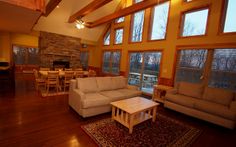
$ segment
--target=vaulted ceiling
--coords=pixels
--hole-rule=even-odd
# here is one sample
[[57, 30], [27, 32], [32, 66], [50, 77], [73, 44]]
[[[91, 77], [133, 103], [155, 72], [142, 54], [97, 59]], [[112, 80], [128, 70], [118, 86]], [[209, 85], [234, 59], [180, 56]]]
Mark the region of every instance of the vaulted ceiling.
[[[62, 34], [70, 36], [78, 37], [85, 40], [93, 41], [97, 41], [103, 31], [106, 24], [101, 25], [93, 28], [86, 28], [79, 30], [75, 28], [75, 23], [69, 23], [68, 21], [71, 15], [75, 14], [77, 12], [92, 2], [94, 0], [62, 0], [59, 4], [59, 8], [55, 8], [47, 17], [42, 16], [38, 21], [39, 22], [35, 25], [34, 29], [39, 31], [54, 32], [52, 33]], [[84, 22], [92, 22], [102, 17], [112, 13], [116, 10], [116, 8], [120, 2], [120, 0], [112, 0], [112, 1], [99, 8], [96, 9], [96, 10], [89, 13], [82, 18]]]

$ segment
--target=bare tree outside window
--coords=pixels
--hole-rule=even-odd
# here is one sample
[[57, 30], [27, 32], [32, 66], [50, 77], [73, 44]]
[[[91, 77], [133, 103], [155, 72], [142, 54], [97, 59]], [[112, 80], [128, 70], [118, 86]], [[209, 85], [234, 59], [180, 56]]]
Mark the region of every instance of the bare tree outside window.
[[206, 33], [206, 29], [208, 14], [209, 9], [207, 8], [208, 9], [204, 9], [196, 11], [185, 13], [184, 16], [181, 16], [185, 19], [183, 20], [182, 29], [183, 27], [181, 34], [182, 32], [182, 36], [186, 37], [187, 36], [191, 36], [204, 35]]
[[206, 60], [207, 54], [207, 50], [201, 49], [197, 49], [199, 50], [183, 50], [179, 51], [179, 60], [177, 68], [176, 80], [177, 82], [184, 81], [188, 82], [197, 83], [201, 82], [201, 78], [203, 74], [203, 71]]
[[102, 69], [104, 73], [119, 74], [120, 68], [120, 51], [105, 51], [103, 54], [103, 65]]
[[142, 41], [143, 26], [144, 22], [144, 15], [145, 11], [143, 9], [142, 11], [136, 12], [133, 16], [133, 23], [132, 32], [132, 36], [131, 41], [134, 42], [138, 42]]
[[39, 49], [37, 48], [28, 47], [18, 46], [14, 45], [13, 48], [13, 57], [15, 64], [19, 64], [17, 65], [23, 64], [34, 65], [38, 65], [39, 63]]
[[123, 40], [123, 28], [119, 29], [118, 28], [115, 32], [115, 44], [121, 44]]
[[163, 3], [154, 7], [153, 20], [151, 36], [151, 40], [155, 40], [164, 39], [166, 34], [166, 30], [168, 18], [169, 6], [169, 1], [164, 3]]
[[229, 89], [236, 90], [236, 49], [215, 49], [214, 52], [213, 62], [212, 63], [211, 74], [209, 82], [209, 86], [212, 87], [225, 88]]
[[88, 68], [88, 60], [89, 52], [87, 51], [83, 51], [81, 52], [80, 53], [80, 61], [84, 70], [87, 70]]

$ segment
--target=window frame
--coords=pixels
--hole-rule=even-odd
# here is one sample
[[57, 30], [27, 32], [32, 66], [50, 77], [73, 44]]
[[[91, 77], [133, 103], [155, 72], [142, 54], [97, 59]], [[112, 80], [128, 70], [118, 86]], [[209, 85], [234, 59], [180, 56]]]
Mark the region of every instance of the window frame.
[[[104, 49], [106, 50], [102, 50], [101, 59], [102, 59], [101, 62], [101, 71], [102, 75], [109, 76], [114, 76], [121, 75], [121, 70], [120, 69], [121, 65], [122, 53], [122, 49]], [[103, 57], [105, 52], [111, 52], [112, 55], [114, 51], [115, 52], [120, 52], [119, 68], [119, 73], [115, 74], [111, 72], [112, 70], [111, 71], [112, 65], [112, 58], [111, 57], [113, 56], [110, 57], [109, 62], [109, 70], [110, 68], [109, 73], [103, 71], [103, 67], [104, 59]]]
[[[167, 36], [168, 25], [169, 23], [170, 12], [171, 6], [171, 0], [164, 0], [162, 1], [158, 4], [151, 8], [151, 11], [149, 19], [149, 24], [148, 33], [148, 37], [147, 41], [149, 42], [158, 41], [162, 41], [166, 40]], [[164, 3], [166, 2], [169, 2], [168, 16], [167, 17], [166, 32], [165, 37], [162, 39], [151, 39], [152, 31], [153, 29], [151, 28], [153, 28], [154, 14], [155, 7]]]
[[[114, 39], [113, 44], [116, 45], [122, 45], [124, 40], [124, 27], [117, 27], [119, 28], [115, 28], [114, 31]], [[122, 29], [123, 29], [122, 36], [122, 38], [121, 43], [116, 43], [116, 31], [121, 29]]]
[[222, 4], [220, 21], [218, 27], [219, 25], [218, 34], [219, 35], [235, 35], [236, 34], [236, 30], [235, 32], [224, 32], [225, 23], [227, 10], [228, 9], [227, 5], [228, 7], [228, 0], [223, 0]]
[[[173, 72], [172, 77], [174, 85], [176, 87], [178, 82], [176, 80], [177, 68], [179, 60], [179, 56], [178, 52], [182, 50], [189, 50], [193, 49], [194, 50], [203, 49], [207, 50], [208, 53], [207, 53], [205, 65], [203, 71], [203, 81], [202, 79], [201, 84], [206, 87], [209, 87], [210, 78], [212, 73], [212, 66], [214, 54], [214, 50], [217, 49], [235, 49], [236, 51], [236, 44], [230, 45], [229, 45], [222, 43], [223, 44], [211, 45], [210, 46], [201, 44], [199, 45], [180, 45], [176, 47], [175, 53], [175, 57], [173, 67]], [[227, 89], [225, 90], [229, 90], [231, 89]], [[224, 88], [219, 88], [222, 89]]]
[[[104, 34], [103, 35], [103, 46], [110, 46], [111, 44], [111, 26], [109, 26], [106, 30]], [[105, 38], [110, 31], [110, 38], [109, 45], [106, 45], [105, 42]]]
[[[187, 38], [203, 37], [208, 36], [208, 30], [210, 19], [211, 9], [211, 5], [209, 4], [207, 5], [191, 9], [184, 11], [182, 11], [180, 15], [179, 24], [178, 39]], [[184, 26], [185, 15], [188, 13], [190, 13], [200, 11], [205, 9], [208, 9], [208, 14], [206, 23], [205, 34], [200, 35], [188, 36], [183, 36], [183, 32]]]

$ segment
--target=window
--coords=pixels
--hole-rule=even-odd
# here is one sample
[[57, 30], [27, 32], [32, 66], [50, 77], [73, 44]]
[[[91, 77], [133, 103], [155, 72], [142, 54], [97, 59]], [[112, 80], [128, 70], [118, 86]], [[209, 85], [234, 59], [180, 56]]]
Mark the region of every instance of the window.
[[182, 24], [181, 28], [182, 28], [181, 36], [185, 37], [188, 36], [193, 36], [204, 35], [206, 32], [207, 21], [208, 17], [208, 13], [209, 9], [207, 8], [208, 9], [203, 9], [195, 11], [183, 13], [185, 14], [182, 16], [183, 20], [182, 19]]
[[142, 0], [134, 0], [134, 3], [138, 3], [144, 1]]
[[81, 51], [80, 54], [80, 60], [82, 67], [84, 70], [88, 70], [88, 60], [89, 52], [87, 51]]
[[144, 21], [144, 15], [145, 11], [143, 10], [138, 12], [137, 12], [133, 15], [132, 32], [131, 42], [141, 42], [142, 40], [143, 27]]
[[183, 50], [179, 51], [178, 56], [178, 62], [176, 76], [176, 82], [183, 81], [195, 83], [200, 83], [203, 75], [204, 67], [206, 60], [207, 54], [207, 50], [201, 49], [197, 49], [199, 50]]
[[103, 62], [102, 69], [103, 73], [107, 73], [112, 74], [119, 75], [120, 69], [120, 51], [105, 51], [103, 54]]
[[236, 20], [235, 22], [236, 18], [235, 12], [236, 6], [236, 1], [234, 0], [225, 0], [227, 5], [225, 8], [225, 15], [223, 32], [225, 33], [232, 32], [236, 32]]
[[236, 90], [236, 49], [215, 49], [214, 51], [213, 60], [211, 68], [211, 72], [210, 76], [209, 85], [210, 87], [225, 88], [229, 89]]
[[151, 40], [155, 40], [164, 39], [166, 34], [166, 30], [168, 17], [169, 7], [169, 2], [169, 1], [162, 4], [155, 6], [153, 10], [153, 14], [152, 27], [151, 36]]
[[120, 23], [124, 22], [125, 18], [126, 17], [119, 17], [121, 18], [117, 18], [115, 21], [115, 23]]
[[121, 29], [116, 29], [115, 32], [115, 44], [121, 44], [123, 40], [123, 28], [119, 28]]
[[110, 28], [106, 33], [104, 37], [104, 45], [110, 45]]
[[161, 53], [161, 52], [156, 51], [154, 52], [136, 52], [130, 53], [129, 63], [129, 71], [128, 82], [130, 85], [134, 85], [138, 86], [141, 90], [147, 93], [152, 93], [153, 91], [153, 85], [158, 83], [158, 77], [160, 69]]
[[175, 76], [176, 82], [178, 82], [183, 81], [195, 83], [201, 83], [205, 86], [220, 88], [223, 88], [232, 90], [236, 90], [236, 48], [234, 49], [210, 49], [208, 50], [204, 49], [182, 50], [178, 52], [178, 58], [176, 72], [176, 78]]
[[37, 48], [28, 47], [18, 46], [14, 45], [13, 48], [13, 57], [15, 64], [19, 64], [17, 65], [24, 64], [35, 65], [39, 65], [39, 49]]

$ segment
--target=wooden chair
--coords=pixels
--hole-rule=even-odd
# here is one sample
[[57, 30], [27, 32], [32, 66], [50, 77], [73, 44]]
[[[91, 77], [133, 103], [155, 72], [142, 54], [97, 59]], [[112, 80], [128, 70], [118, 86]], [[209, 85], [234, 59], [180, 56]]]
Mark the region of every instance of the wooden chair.
[[38, 92], [40, 86], [44, 86], [45, 89], [46, 83], [45, 79], [44, 79], [40, 77], [39, 76], [38, 71], [35, 69], [33, 69], [34, 76], [35, 80], [34, 78], [35, 82], [35, 87]]
[[50, 69], [51, 68], [44, 67], [40, 67], [40, 69], [38, 70], [43, 71], [49, 71]]
[[75, 71], [83, 71], [83, 69], [81, 68], [75, 68]]
[[63, 71], [63, 68], [54, 68], [55, 71]]
[[75, 71], [75, 77], [78, 78], [83, 78], [84, 76], [84, 71]]
[[72, 71], [72, 68], [65, 68], [65, 71]]
[[51, 86], [52, 87], [56, 88], [58, 94], [58, 90], [60, 89], [59, 80], [59, 72], [57, 71], [48, 71], [47, 80], [46, 81], [46, 85], [47, 95]]
[[92, 70], [89, 70], [88, 73], [88, 77], [96, 77], [96, 71]]
[[74, 78], [74, 72], [72, 71], [65, 71], [65, 73], [63, 83], [64, 91], [66, 91], [66, 87], [69, 87], [70, 85], [70, 80]]

